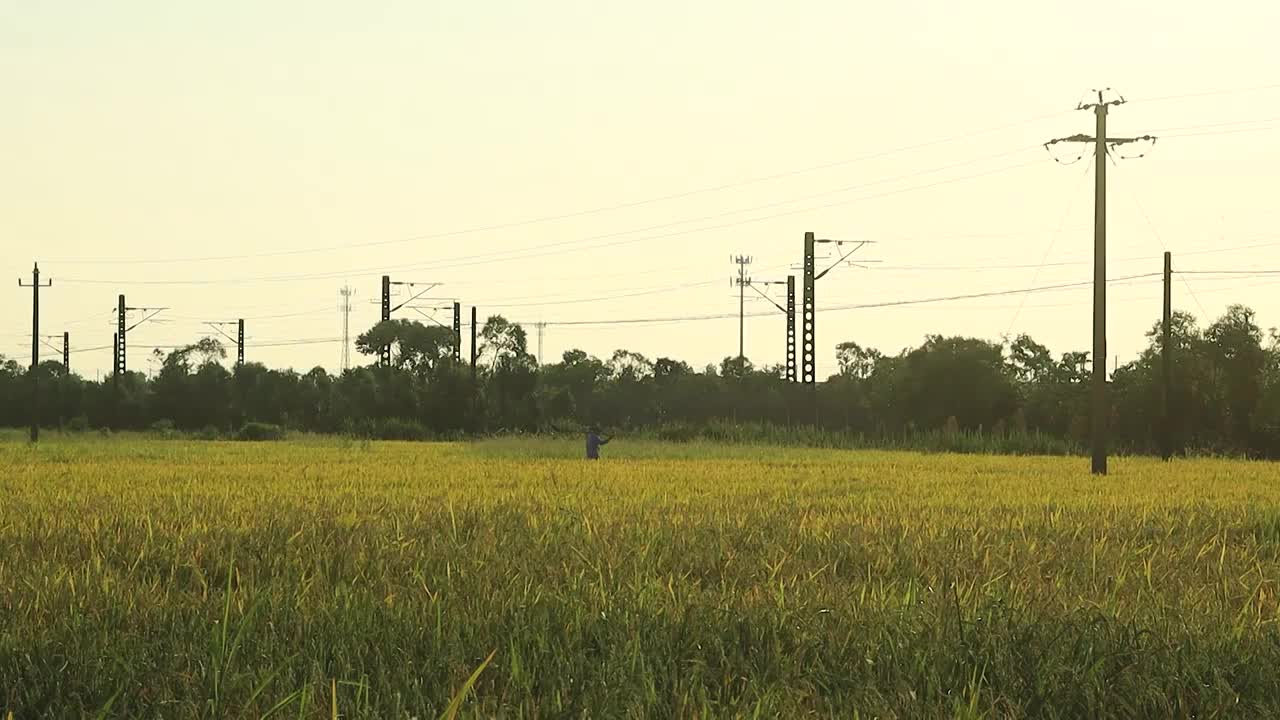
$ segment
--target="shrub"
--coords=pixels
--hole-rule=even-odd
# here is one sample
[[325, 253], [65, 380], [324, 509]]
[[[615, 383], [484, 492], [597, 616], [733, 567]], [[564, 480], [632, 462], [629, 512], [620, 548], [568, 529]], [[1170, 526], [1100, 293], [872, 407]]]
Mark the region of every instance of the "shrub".
[[176, 435], [174, 421], [163, 418], [152, 423], [149, 427], [150, 432], [162, 438], [171, 438]]
[[388, 418], [378, 424], [376, 438], [386, 440], [424, 440], [429, 439], [430, 433], [423, 425], [413, 420], [397, 418]]
[[281, 426], [269, 423], [255, 422], [248, 422], [237, 432], [236, 439], [242, 441], [276, 441], [285, 439], [286, 432]]
[[207, 425], [196, 434], [197, 439], [209, 441], [214, 441], [222, 439], [222, 432], [216, 427], [212, 425]]
[[86, 432], [91, 428], [87, 416], [82, 414], [74, 417], [69, 420], [66, 425], [66, 431], [71, 432], [79, 433]]
[[415, 420], [398, 418], [387, 418], [383, 419], [365, 418], [358, 420], [349, 420], [344, 423], [344, 433], [357, 438], [385, 440], [407, 440], [416, 441], [432, 439], [432, 433], [424, 426]]

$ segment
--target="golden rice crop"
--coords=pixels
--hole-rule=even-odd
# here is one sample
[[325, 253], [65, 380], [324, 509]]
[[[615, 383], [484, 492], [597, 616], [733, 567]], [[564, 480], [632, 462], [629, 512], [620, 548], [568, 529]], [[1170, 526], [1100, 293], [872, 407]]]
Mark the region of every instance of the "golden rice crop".
[[454, 444], [363, 443], [330, 439], [258, 444], [93, 438], [0, 448], [0, 717], [332, 717], [493, 717], [1039, 717], [1275, 716], [1280, 707], [1280, 633], [1277, 629], [1280, 466], [1239, 461], [1118, 459], [1107, 479], [1090, 477], [1084, 460], [615, 443], [598, 464], [582, 461], [576, 444], [539, 440]]

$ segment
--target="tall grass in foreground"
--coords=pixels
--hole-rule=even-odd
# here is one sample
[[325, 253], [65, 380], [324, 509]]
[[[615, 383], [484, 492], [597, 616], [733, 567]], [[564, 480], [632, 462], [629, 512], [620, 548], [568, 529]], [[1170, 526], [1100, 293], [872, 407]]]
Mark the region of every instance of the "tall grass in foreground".
[[0, 716], [31, 717], [553, 717], [1271, 717], [1280, 713], [1280, 634], [1276, 625], [1280, 538], [1280, 466], [1232, 461], [1119, 459], [1110, 478], [1092, 479], [1079, 459], [911, 454], [619, 442], [601, 463], [584, 463], [578, 441], [510, 441], [464, 445], [319, 441], [271, 444], [61, 440], [43, 445], [0, 444]]

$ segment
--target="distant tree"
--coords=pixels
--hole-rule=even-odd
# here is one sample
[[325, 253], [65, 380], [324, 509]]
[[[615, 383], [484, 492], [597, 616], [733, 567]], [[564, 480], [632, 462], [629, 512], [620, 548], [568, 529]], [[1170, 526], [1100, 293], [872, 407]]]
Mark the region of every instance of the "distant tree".
[[488, 318], [479, 334], [479, 363], [491, 371], [506, 363], [532, 362], [527, 349], [527, 334], [519, 324], [512, 323], [499, 314]]
[[873, 348], [864, 348], [854, 341], [847, 341], [836, 345], [839, 375], [849, 378], [866, 379], [870, 376], [882, 354]]
[[356, 338], [356, 349], [364, 355], [378, 355], [384, 347], [390, 346], [392, 350], [392, 363], [394, 367], [421, 375], [429, 374], [442, 364], [451, 361], [455, 337], [451, 329], [438, 326], [428, 326], [418, 321], [400, 319], [382, 321]]

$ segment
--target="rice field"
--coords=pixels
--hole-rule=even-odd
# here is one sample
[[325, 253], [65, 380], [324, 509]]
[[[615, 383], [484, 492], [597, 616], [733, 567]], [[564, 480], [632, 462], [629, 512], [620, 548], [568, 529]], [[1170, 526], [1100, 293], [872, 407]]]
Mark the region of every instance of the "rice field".
[[255, 443], [53, 436], [36, 448], [17, 441], [0, 442], [0, 717], [31, 718], [839, 717], [843, 718], [1268, 717], [1280, 716], [1280, 631], [1277, 626], [1280, 531], [1280, 466], [1242, 461], [1118, 459], [1106, 480], [1087, 475], [1087, 460], [614, 442], [600, 463], [583, 462], [577, 442], [501, 439], [473, 444], [370, 443], [332, 439]]

